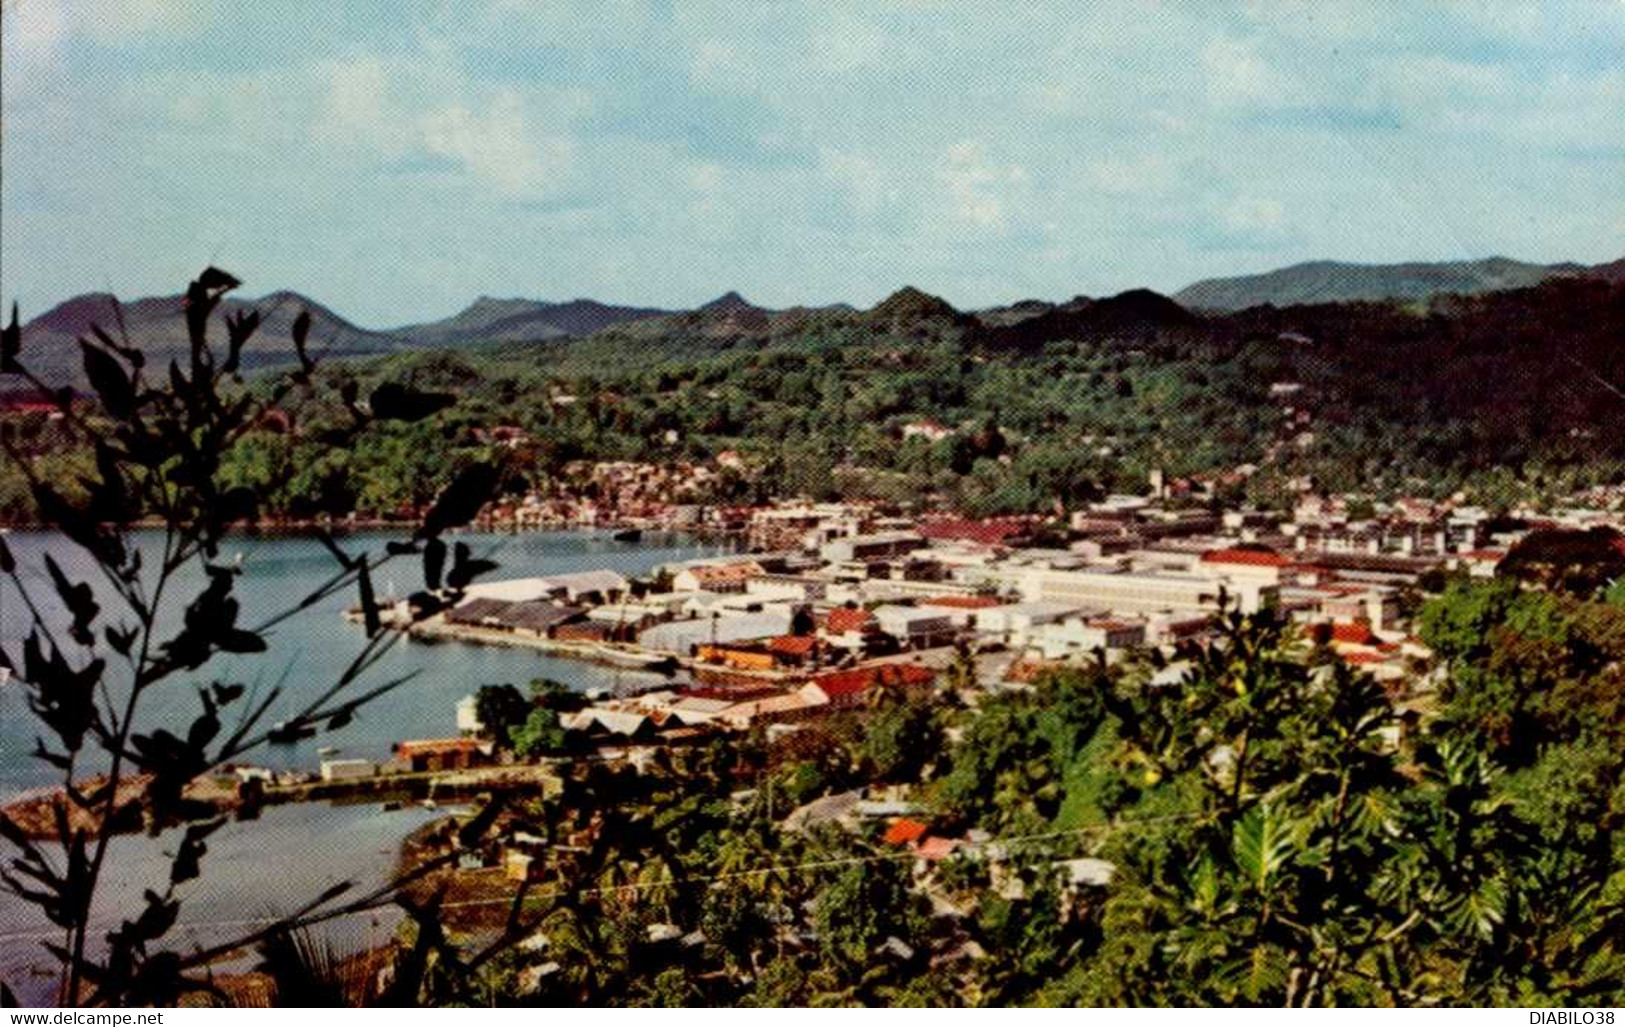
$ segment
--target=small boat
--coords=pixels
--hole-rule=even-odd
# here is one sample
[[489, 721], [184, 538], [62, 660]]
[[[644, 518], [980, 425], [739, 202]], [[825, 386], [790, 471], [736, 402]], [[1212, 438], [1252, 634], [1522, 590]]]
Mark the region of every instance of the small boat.
[[381, 810], [384, 812], [392, 812], [400, 810], [403, 807], [401, 801], [392, 800], [381, 803]]
[[642, 537], [642, 530], [638, 528], [629, 528], [615, 532], [612, 537], [616, 541], [632, 543], [640, 541]]
[[301, 740], [312, 737], [316, 734], [316, 729], [310, 726], [294, 727], [279, 721], [267, 732], [267, 741], [274, 745], [292, 745]]
[[326, 745], [317, 748], [317, 754], [324, 757], [336, 755], [341, 751], [337, 746]]
[[644, 651], [625, 650], [605, 643], [596, 643], [590, 650], [596, 657], [611, 665], [624, 668], [657, 671], [662, 671], [676, 666], [676, 658], [668, 654]]

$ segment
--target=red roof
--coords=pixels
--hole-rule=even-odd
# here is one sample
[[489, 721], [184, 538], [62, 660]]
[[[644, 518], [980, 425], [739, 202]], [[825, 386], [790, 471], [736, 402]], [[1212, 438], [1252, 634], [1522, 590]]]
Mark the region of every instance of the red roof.
[[990, 520], [934, 519], [920, 522], [916, 528], [922, 537], [933, 539], [968, 541], [986, 544], [998, 544], [1013, 536], [1024, 534], [1029, 530], [1029, 523], [1018, 519], [1003, 518]]
[[1344, 653], [1342, 657], [1346, 662], [1353, 664], [1370, 664], [1386, 662], [1386, 657], [1378, 653], [1358, 652]]
[[1497, 562], [1504, 558], [1507, 554], [1505, 550], [1497, 549], [1478, 549], [1462, 554], [1463, 559], [1487, 562]]
[[929, 829], [928, 825], [917, 821], [905, 818], [900, 818], [893, 821], [883, 836], [883, 840], [886, 844], [895, 845], [903, 845], [912, 843], [917, 841], [925, 835]]
[[842, 608], [832, 609], [825, 620], [828, 631], [837, 634], [843, 634], [850, 631], [861, 631], [873, 621], [873, 615], [867, 610]]
[[1372, 643], [1376, 640], [1369, 626], [1361, 623], [1337, 622], [1332, 625], [1331, 641], [1352, 644], [1367, 645]]
[[1208, 551], [1201, 556], [1201, 562], [1266, 567], [1285, 567], [1295, 562], [1289, 558], [1270, 551], [1265, 551], [1231, 548]]
[[425, 755], [461, 752], [475, 752], [481, 750], [481, 744], [478, 740], [461, 738], [401, 741], [395, 744], [395, 753], [404, 758], [409, 758], [414, 755]]
[[832, 698], [839, 696], [860, 693], [878, 684], [916, 685], [930, 683], [934, 678], [934, 673], [926, 668], [911, 664], [884, 664], [829, 673], [813, 677], [811, 682]]
[[946, 595], [919, 600], [921, 605], [971, 610], [989, 608], [1002, 605], [1001, 601], [996, 598], [985, 596]]
[[963, 844], [960, 840], [945, 838], [938, 836], [931, 836], [922, 840], [916, 847], [916, 852], [918, 856], [926, 860], [934, 861], [947, 858]]
[[777, 652], [795, 655], [805, 655], [811, 652], [816, 645], [816, 638], [809, 636], [801, 636], [785, 635], [772, 638], [768, 644], [769, 648]]

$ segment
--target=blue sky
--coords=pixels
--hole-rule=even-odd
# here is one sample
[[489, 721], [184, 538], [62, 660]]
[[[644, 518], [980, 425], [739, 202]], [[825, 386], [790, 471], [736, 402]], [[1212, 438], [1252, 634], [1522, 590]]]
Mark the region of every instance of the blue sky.
[[210, 261], [245, 278], [248, 294], [297, 288], [370, 327], [449, 315], [478, 294], [692, 305], [734, 288], [761, 304], [872, 302], [906, 283], [967, 306], [1181, 284], [1322, 257], [1374, 262], [1489, 256], [1594, 262], [1625, 256], [1625, 0], [1483, 4], [1282, 2], [1085, 4], [856, 3], [760, 4], [360, 0], [4, 0], [0, 293], [35, 313], [77, 292], [170, 293]]

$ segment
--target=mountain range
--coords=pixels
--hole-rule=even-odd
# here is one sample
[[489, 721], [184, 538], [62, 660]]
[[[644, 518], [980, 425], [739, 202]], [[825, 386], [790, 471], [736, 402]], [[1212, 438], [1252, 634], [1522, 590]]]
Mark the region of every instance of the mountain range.
[[1439, 294], [1477, 294], [1532, 286], [1551, 277], [1603, 277], [1616, 282], [1625, 278], [1625, 260], [1591, 267], [1574, 263], [1532, 264], [1500, 256], [1481, 260], [1435, 263], [1363, 264], [1323, 261], [1302, 263], [1256, 275], [1204, 279], [1177, 291], [1172, 298], [1188, 308], [1216, 311], [1234, 311], [1267, 304], [1279, 307], [1323, 303], [1395, 300], [1424, 300]]
[[[990, 348], [1026, 349], [1050, 339], [1083, 331], [1120, 330], [1149, 322], [1165, 327], [1193, 321], [1203, 312], [1230, 312], [1256, 307], [1387, 300], [1418, 301], [1443, 293], [1475, 294], [1526, 287], [1554, 277], [1593, 277], [1625, 282], [1625, 259], [1592, 267], [1571, 263], [1538, 265], [1497, 257], [1476, 261], [1424, 264], [1362, 265], [1323, 261], [1300, 264], [1261, 274], [1199, 281], [1168, 297], [1141, 288], [1100, 300], [1082, 296], [1058, 304], [1036, 299], [963, 313], [942, 299], [906, 286], [864, 312], [843, 304], [768, 310], [732, 291], [687, 312], [614, 305], [587, 299], [556, 302], [482, 296], [451, 318], [384, 329], [361, 328], [312, 298], [284, 290], [255, 299], [226, 299], [221, 313], [258, 310], [264, 321], [242, 356], [246, 370], [290, 360], [292, 322], [301, 309], [311, 313], [310, 351], [328, 358], [604, 336], [606, 344], [634, 345], [643, 340], [690, 340], [702, 344], [773, 337], [799, 331], [821, 321], [907, 336], [954, 329], [975, 331]], [[81, 384], [80, 356], [74, 340], [88, 334], [93, 323], [116, 335], [121, 328], [158, 364], [186, 351], [187, 341], [181, 295], [152, 297], [119, 303], [108, 293], [75, 296], [27, 322], [22, 331], [25, 354], [37, 374], [53, 384]]]

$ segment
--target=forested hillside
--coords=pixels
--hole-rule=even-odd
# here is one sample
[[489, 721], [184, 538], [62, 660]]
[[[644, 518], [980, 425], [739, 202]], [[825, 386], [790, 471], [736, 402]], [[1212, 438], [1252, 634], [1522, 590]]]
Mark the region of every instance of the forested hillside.
[[[317, 395], [290, 426], [269, 426], [244, 440], [241, 473], [252, 480], [256, 461], [301, 460], [325, 424], [346, 419], [341, 386], [406, 376], [421, 388], [456, 390], [468, 399], [444, 426], [402, 425], [373, 449], [312, 462], [273, 506], [287, 513], [387, 511], [431, 496], [449, 470], [484, 446], [479, 429], [501, 423], [525, 430], [532, 460], [514, 484], [542, 480], [565, 461], [582, 458], [710, 460], [725, 449], [741, 452], [748, 471], [727, 477], [730, 498], [797, 492], [950, 504], [974, 513], [1046, 510], [1114, 489], [1140, 489], [1150, 468], [1212, 478], [1221, 489], [1267, 501], [1308, 474], [1326, 489], [1445, 495], [1467, 484], [1493, 503], [1619, 477], [1625, 470], [1625, 286], [1592, 279], [1554, 279], [1534, 288], [1436, 300], [1425, 306], [1365, 303], [1253, 309], [1226, 315], [1201, 315], [1146, 290], [1055, 305], [1034, 302], [978, 317], [916, 290], [903, 290], [866, 312], [841, 307], [766, 311], [741, 300], [617, 325], [583, 338], [502, 343], [328, 363]], [[52, 439], [42, 415], [12, 415], [15, 435], [50, 463], [86, 459]], [[9, 481], [0, 492], [0, 513], [26, 517], [24, 492]], [[951, 430], [945, 439], [903, 438], [902, 426], [923, 420]]]

